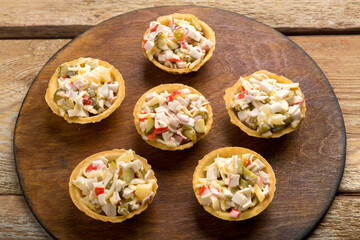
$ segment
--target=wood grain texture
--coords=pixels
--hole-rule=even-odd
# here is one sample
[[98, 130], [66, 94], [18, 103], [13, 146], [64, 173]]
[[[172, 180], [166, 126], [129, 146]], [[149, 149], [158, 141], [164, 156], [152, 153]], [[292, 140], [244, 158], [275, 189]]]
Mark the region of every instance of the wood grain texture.
[[21, 194], [15, 170], [12, 145], [14, 128], [16, 119], [22, 102], [25, 95], [35, 76], [41, 68], [54, 53], [69, 40], [44, 41], [40, 40], [24, 40], [20, 41], [8, 40], [2, 40], [0, 43], [0, 70], [2, 73], [0, 76], [0, 129], [0, 194]]
[[[298, 48], [286, 38], [270, 28], [233, 13], [207, 8], [189, 7], [185, 9], [170, 7], [128, 13], [98, 26], [75, 40], [53, 58], [43, 69], [28, 94], [20, 113], [15, 134], [15, 151], [18, 170], [22, 187], [35, 214], [54, 235], [62, 239], [95, 237], [99, 234], [104, 238], [111, 238], [117, 235], [125, 237], [169, 238], [196, 238], [245, 236], [251, 238], [267, 237], [272, 238], [300, 238], [309, 233], [327, 209], [337, 188], [343, 167], [345, 138], [342, 119], [335, 97], [327, 81], [312, 61]], [[149, 160], [159, 181], [159, 191], [154, 201], [144, 213], [117, 226], [97, 222], [77, 212], [68, 196], [67, 189], [69, 174], [79, 161], [93, 153], [115, 147], [131, 148]], [[277, 194], [271, 205], [259, 217], [240, 223], [230, 223], [209, 217], [197, 203], [191, 188], [191, 177], [198, 160], [212, 150], [224, 146], [243, 146], [254, 150], [264, 156], [273, 167], [278, 181]], [[246, 75], [263, 68], [284, 75], [300, 83], [308, 104], [307, 118], [313, 120], [304, 122], [299, 130], [280, 139], [256, 139], [247, 136], [229, 122], [222, 99], [225, 88], [237, 81], [239, 75]], [[133, 127], [132, 110], [138, 98], [149, 88], [164, 83], [182, 82], [198, 89], [211, 103], [214, 113], [214, 125], [207, 137], [188, 150], [179, 152], [168, 152], [153, 148], [144, 142]], [[41, 98], [46, 89], [46, 84], [57, 65], [80, 56], [90, 56], [110, 62], [122, 73], [126, 83], [127, 96], [120, 108], [109, 117], [98, 124], [81, 125], [69, 124], [52, 113]], [[199, 72], [182, 76], [173, 76], [154, 67], [140, 52], [141, 36], [149, 21], [159, 15], [179, 11], [191, 12], [206, 22], [217, 32], [217, 53]], [[171, 216], [167, 213], [175, 205], [177, 210]], [[229, 37], [226, 33], [234, 29], [238, 31]], [[243, 43], [235, 46], [231, 43], [239, 39]], [[128, 229], [142, 229], [132, 233]], [[232, 25], [222, 24], [232, 21]], [[312, 124], [315, 118], [318, 125]]]
[[325, 36], [293, 37], [291, 39], [301, 46], [319, 65], [329, 80], [336, 94], [340, 104], [346, 125], [347, 139], [347, 154], [346, 165], [343, 179], [339, 189], [340, 192], [359, 192], [360, 188], [360, 147], [359, 143], [360, 137], [360, 122], [359, 118], [360, 114], [360, 54], [360, 36], [335, 36], [329, 37]]
[[[33, 1], [19, 0], [13, 1], [7, 0], [1, 2], [0, 13], [0, 38], [64, 38], [73, 37], [95, 25], [105, 20], [123, 13], [139, 9], [163, 5], [165, 1], [158, 0], [146, 1], [148, 0], [132, 1], [121, 0], [117, 1], [109, 0], [104, 1], [78, 0], [55, 1], [49, 0], [37, 0]], [[164, 4], [169, 5], [190, 4], [219, 8], [236, 12], [252, 18], [264, 23], [285, 33], [304, 33], [325, 32], [329, 33], [340, 32], [351, 32], [360, 30], [360, 2], [351, 0], [334, 1], [332, 0], [319, 0], [315, 1], [309, 0], [291, 0], [287, 1], [277, 0], [223, 0], [219, 1], [207, 0], [188, 0], [182, 1], [174, 0], [170, 0]]]
[[[360, 222], [358, 221], [360, 217], [360, 198], [351, 196], [337, 196], [327, 214], [320, 224], [310, 237], [310, 239], [357, 239], [360, 234]], [[24, 239], [48, 240], [52, 239], [45, 231], [35, 219], [26, 204], [22, 196], [0, 196], [0, 206], [8, 206], [1, 211], [0, 212], [0, 239], [5, 239], [9, 240], [14, 239]]]
[[8, 240], [15, 239], [24, 239], [43, 240], [52, 239], [39, 224], [30, 211], [23, 197], [24, 196], [0, 196], [0, 205], [4, 207], [0, 213], [0, 239], [4, 239]]

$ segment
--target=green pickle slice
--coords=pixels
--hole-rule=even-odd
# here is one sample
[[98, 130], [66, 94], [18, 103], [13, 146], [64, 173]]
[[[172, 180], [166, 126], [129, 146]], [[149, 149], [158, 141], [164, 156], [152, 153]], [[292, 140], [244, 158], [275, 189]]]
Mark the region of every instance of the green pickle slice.
[[167, 48], [166, 36], [163, 32], [159, 32], [155, 37], [154, 42], [155, 42], [155, 46], [159, 49], [162, 50], [166, 50]]
[[194, 26], [195, 27], [197, 31], [202, 31], [202, 26], [201, 28], [200, 21], [195, 17], [191, 17], [190, 20], [190, 24]]

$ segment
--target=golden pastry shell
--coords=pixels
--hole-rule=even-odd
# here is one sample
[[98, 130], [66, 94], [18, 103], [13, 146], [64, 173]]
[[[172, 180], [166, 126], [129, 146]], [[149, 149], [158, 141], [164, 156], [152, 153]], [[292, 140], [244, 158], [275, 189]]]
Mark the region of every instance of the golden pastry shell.
[[135, 159], [139, 159], [142, 163], [145, 169], [151, 172], [151, 179], [155, 179], [155, 183], [153, 187], [154, 196], [148, 204], [142, 204], [138, 210], [132, 212], [126, 216], [121, 216], [111, 217], [96, 213], [90, 209], [81, 201], [82, 195], [81, 190], [73, 184], [73, 181], [77, 179], [78, 176], [83, 176], [83, 172], [91, 163], [93, 161], [102, 156], [106, 158], [110, 161], [116, 159], [127, 151], [123, 149], [112, 149], [114, 150], [100, 152], [90, 156], [85, 159], [78, 164], [72, 172], [69, 183], [69, 190], [70, 196], [72, 200], [76, 207], [90, 217], [94, 219], [106, 222], [118, 223], [130, 218], [146, 210], [148, 206], [153, 200], [156, 194], [156, 191], [158, 187], [156, 178], [154, 172], [151, 168], [146, 159], [134, 153]]
[[249, 149], [240, 147], [227, 147], [223, 148], [220, 148], [211, 152], [203, 157], [198, 163], [193, 175], [193, 190], [198, 201], [202, 206], [199, 192], [199, 188], [196, 188], [195, 185], [199, 184], [198, 179], [199, 177], [206, 178], [205, 167], [211, 164], [217, 156], [226, 158], [231, 157], [234, 155], [244, 154], [248, 153], [252, 154], [257, 158], [263, 163], [265, 164], [263, 171], [269, 174], [270, 183], [269, 188], [270, 196], [266, 197], [263, 202], [259, 203], [254, 207], [240, 213], [239, 218], [234, 218], [230, 217], [230, 213], [216, 210], [209, 206], [203, 206], [205, 210], [214, 216], [221, 219], [231, 221], [236, 221], [245, 220], [254, 217], [264, 211], [269, 205], [273, 199], [276, 188], [276, 180], [275, 175], [272, 168], [268, 162], [259, 154]]
[[[210, 40], [213, 44], [212, 48], [208, 51], [203, 60], [192, 69], [187, 68], [183, 69], [176, 69], [168, 67], [158, 62], [154, 57], [151, 61], [154, 65], [163, 70], [170, 73], [175, 74], [184, 74], [192, 72], [197, 71], [210, 59], [214, 52], [216, 43], [214, 31], [205, 23], [203, 21], [199, 20], [199, 22], [202, 28], [204, 35], [204, 37]], [[158, 17], [156, 21], [162, 24], [167, 26], [169, 23], [169, 17], [172, 17], [174, 19], [181, 19], [188, 20], [193, 17], [197, 18], [194, 15], [190, 14], [175, 13], [170, 15]], [[148, 28], [145, 33], [142, 42], [142, 51], [145, 57], [148, 58], [148, 57], [144, 48], [145, 40], [144, 42], [144, 37], [149, 33], [150, 29], [151, 28]]]
[[[112, 68], [111, 73], [114, 77], [114, 81], [117, 81], [119, 84], [118, 90], [116, 96], [118, 97], [109, 108], [105, 111], [97, 115], [88, 117], [69, 117], [66, 112], [63, 117], [67, 122], [72, 123], [77, 123], [81, 124], [92, 123], [98, 122], [106, 118], [118, 108], [123, 100], [125, 96], [125, 84], [122, 76], [116, 68], [110, 64], [104, 61], [99, 60], [99, 65], [108, 68]], [[58, 88], [58, 83], [57, 81], [60, 69], [60, 65], [51, 78], [49, 82], [45, 97], [47, 103], [51, 109], [56, 115], [61, 116], [60, 112], [60, 108], [54, 100], [54, 95]], [[67, 62], [63, 64], [73, 65], [85, 59], [81, 57], [75, 60]]]
[[[154, 91], [159, 94], [165, 91], [165, 90], [171, 93], [174, 91], [183, 89], [188, 88], [192, 94], [199, 94], [200, 96], [204, 96], [195, 89], [189, 86], [181, 84], [163, 84], [153, 88], [149, 90], [140, 97], [135, 106], [133, 114], [134, 120], [135, 125], [138, 132], [142, 137], [145, 136], [140, 127], [140, 123], [138, 115], [141, 113], [143, 103], [146, 101], [146, 95]], [[144, 139], [147, 143], [157, 148], [164, 150], [168, 150], [172, 151], [179, 150], [183, 150], [191, 147], [197, 142], [204, 138], [210, 130], [213, 122], [213, 115], [211, 106], [208, 103], [205, 108], [209, 111], [208, 118], [206, 121], [206, 132], [198, 137], [195, 141], [191, 141], [185, 144], [180, 145], [176, 147], [170, 147], [158, 142]]]
[[[272, 135], [267, 137], [263, 136], [255, 130], [248, 127], [243, 123], [239, 119], [237, 115], [237, 111], [230, 106], [231, 101], [232, 101], [234, 96], [242, 90], [242, 82], [240, 78], [233, 86], [227, 89], [224, 98], [230, 119], [231, 123], [239, 127], [242, 131], [246, 133], [250, 136], [261, 138], [278, 138], [295, 130], [299, 127], [301, 123], [299, 124], [297, 128], [292, 128], [290, 125], [280, 131], [272, 133]], [[265, 70], [261, 70], [254, 73], [255, 74], [266, 74], [269, 78], [276, 79], [278, 83], [283, 83], [288, 84], [293, 83], [292, 81], [283, 76], [279, 76], [273, 73], [269, 72]], [[305, 117], [306, 107], [305, 100], [301, 107], [301, 112], [303, 117], [301, 121], [303, 121]], [[245, 80], [249, 80], [254, 75], [252, 74], [243, 78]], [[303, 99], [305, 98], [300, 88], [296, 88], [301, 92]]]

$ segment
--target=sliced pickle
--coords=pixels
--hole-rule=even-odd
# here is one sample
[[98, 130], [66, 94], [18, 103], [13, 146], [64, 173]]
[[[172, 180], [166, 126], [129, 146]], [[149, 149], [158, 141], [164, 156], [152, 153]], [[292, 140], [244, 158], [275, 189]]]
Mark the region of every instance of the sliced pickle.
[[59, 78], [62, 77], [67, 77], [68, 75], [68, 66], [65, 64], [63, 64], [59, 66], [59, 75], [58, 73]]
[[64, 98], [64, 99], [63, 103], [62, 103], [58, 106], [64, 110], [69, 110], [74, 108], [74, 103], [71, 99], [67, 98]]
[[262, 124], [258, 127], [257, 131], [261, 134], [263, 134], [271, 130], [270, 126], [266, 124]]
[[188, 140], [195, 141], [197, 139], [196, 132], [193, 128], [189, 129], [185, 129], [183, 132], [183, 134]]
[[247, 180], [253, 182], [257, 180], [258, 176], [246, 168], [247, 167], [242, 166], [243, 177]]
[[59, 95], [58, 94], [59, 92], [63, 92], [63, 91], [59, 89], [59, 90], [56, 91], [54, 95], [54, 101], [56, 102], [62, 99], [63, 98]]
[[188, 64], [190, 62], [191, 63], [195, 61], [196, 59], [190, 56], [191, 55], [186, 55], [185, 59], [184, 59]]
[[253, 185], [252, 182], [245, 180], [241, 178], [240, 181], [240, 187], [242, 187], [242, 189], [247, 188], [250, 184], [252, 186]]
[[155, 42], [155, 46], [159, 49], [161, 50], [165, 50], [167, 49], [167, 45], [166, 36], [163, 32], [159, 32], [155, 37], [154, 42]]
[[123, 216], [127, 216], [129, 213], [129, 205], [120, 205], [118, 208], [118, 213]]
[[199, 115], [201, 115], [203, 119], [207, 120], [208, 118], [208, 114], [205, 112], [200, 112]]
[[183, 39], [184, 33], [184, 29], [179, 29], [175, 31], [174, 30], [174, 35], [175, 39], [179, 40], [179, 41]]
[[190, 20], [190, 24], [194, 26], [196, 29], [196, 30], [201, 31], [202, 31], [202, 26], [201, 28], [200, 21], [195, 17], [191, 17]]
[[194, 128], [197, 131], [195, 132], [201, 133], [205, 133], [206, 130], [205, 123], [204, 119], [198, 119], [200, 120], [196, 121]]
[[124, 181], [128, 184], [130, 183], [133, 178], [134, 180], [134, 172], [132, 168], [123, 169], [122, 167], [120, 175], [120, 179]]
[[158, 103], [154, 105], [153, 104], [152, 108], [155, 109], [159, 107], [159, 103]]
[[285, 127], [285, 125], [274, 125], [274, 126], [271, 130], [271, 132], [275, 132], [282, 131]]

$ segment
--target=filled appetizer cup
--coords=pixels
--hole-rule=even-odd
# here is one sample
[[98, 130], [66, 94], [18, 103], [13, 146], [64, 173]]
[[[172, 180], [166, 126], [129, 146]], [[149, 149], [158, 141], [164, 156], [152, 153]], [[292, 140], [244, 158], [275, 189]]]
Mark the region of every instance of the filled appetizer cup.
[[276, 75], [265, 70], [261, 70], [256, 72], [249, 76], [245, 77], [241, 77], [235, 85], [227, 89], [224, 97], [230, 118], [231, 122], [245, 132], [250, 136], [262, 138], [278, 138], [297, 129], [305, 117], [306, 108], [305, 103], [305, 98], [299, 87], [299, 83], [294, 83], [285, 77]]
[[147, 143], [155, 147], [165, 150], [181, 150], [192, 147], [195, 143], [205, 137], [210, 130], [213, 120], [213, 115], [211, 107], [209, 103], [202, 94], [193, 88], [182, 84], [164, 84], [151, 89], [141, 96], [136, 105], [133, 112], [135, 125], [138, 132]]
[[109, 151], [101, 152], [93, 155], [80, 162], [72, 172], [69, 183], [69, 190], [71, 198], [76, 207], [90, 217], [101, 221], [114, 223], [121, 222], [143, 212], [153, 200], [158, 187], [157, 180], [151, 167], [144, 158], [136, 154], [131, 150], [117, 149]]
[[56, 70], [49, 82], [45, 97], [46, 102], [54, 113], [64, 118], [67, 122], [84, 124], [89, 123], [98, 122], [107, 117], [119, 107], [125, 96], [125, 85], [122, 76], [117, 69], [108, 63], [97, 59], [89, 58], [80, 58], [75, 60], [61, 64]]
[[144, 56], [148, 58], [151, 62], [161, 69], [174, 74], [182, 74], [196, 71], [210, 59], [215, 48], [215, 34], [209, 26], [193, 15], [187, 14], [174, 13], [170, 15], [159, 17], [156, 21], [152, 21], [149, 28], [145, 33], [143, 37], [142, 46]]
[[227, 147], [215, 150], [208, 154], [198, 163], [193, 176], [193, 187], [196, 198], [206, 211], [218, 218], [231, 221], [237, 221], [251, 218], [259, 214], [266, 209], [274, 197], [276, 181], [274, 173], [271, 167], [263, 157], [254, 151], [245, 148], [237, 147]]

